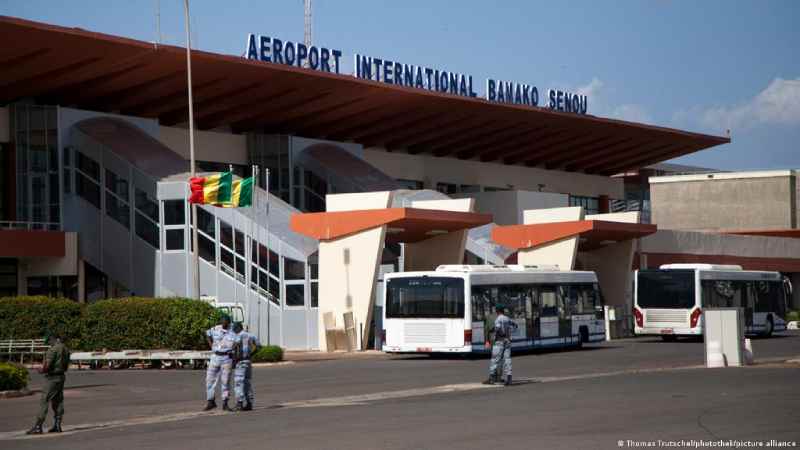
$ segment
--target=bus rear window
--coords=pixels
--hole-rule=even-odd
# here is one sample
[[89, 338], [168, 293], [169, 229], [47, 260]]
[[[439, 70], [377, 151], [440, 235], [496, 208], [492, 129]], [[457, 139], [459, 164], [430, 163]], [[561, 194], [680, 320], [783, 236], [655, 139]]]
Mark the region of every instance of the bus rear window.
[[464, 296], [464, 281], [460, 278], [434, 277], [417, 277], [413, 278], [397, 278], [388, 280], [386, 288], [386, 318], [464, 318], [465, 313]]
[[637, 303], [640, 308], [689, 309], [695, 306], [695, 282], [693, 270], [654, 270], [650, 271], [639, 271], [638, 278]]

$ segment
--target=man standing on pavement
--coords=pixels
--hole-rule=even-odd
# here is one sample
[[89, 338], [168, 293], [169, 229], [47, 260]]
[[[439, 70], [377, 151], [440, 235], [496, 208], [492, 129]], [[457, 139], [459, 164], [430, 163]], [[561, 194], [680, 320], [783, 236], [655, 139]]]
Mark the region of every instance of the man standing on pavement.
[[217, 407], [215, 400], [215, 396], [216, 386], [218, 382], [221, 384], [221, 394], [224, 411], [231, 411], [228, 405], [230, 376], [232, 365], [232, 354], [234, 343], [234, 334], [230, 328], [230, 317], [223, 315], [218, 325], [206, 331], [207, 341], [213, 353], [209, 359], [206, 377], [206, 390], [207, 404], [203, 411], [208, 411]]
[[[517, 324], [505, 315], [505, 307], [501, 304], [497, 304], [495, 308], [497, 315], [493, 326], [489, 331], [485, 345], [486, 348], [492, 348], [491, 361], [489, 369], [489, 378], [482, 383], [485, 384], [494, 384], [500, 381], [497, 376], [498, 368], [502, 362], [503, 374], [503, 381], [506, 387], [512, 385], [512, 373], [511, 350], [512, 337], [513, 331], [517, 328]], [[493, 346], [489, 340], [494, 337]]]
[[54, 414], [54, 424], [47, 432], [62, 432], [61, 423], [64, 412], [63, 399], [63, 392], [65, 380], [65, 373], [68, 369], [70, 362], [70, 353], [63, 343], [60, 335], [54, 333], [45, 340], [51, 345], [46, 353], [43, 364], [39, 371], [45, 376], [45, 382], [42, 392], [40, 403], [40, 410], [33, 428], [29, 430], [26, 434], [39, 434], [43, 432], [42, 427], [48, 412], [48, 407], [52, 406]]
[[256, 337], [243, 330], [242, 322], [235, 322], [233, 329], [235, 334], [234, 345], [234, 360], [235, 364], [234, 375], [234, 386], [237, 402], [235, 410], [240, 411], [248, 411], [252, 410], [254, 399], [254, 395], [251, 382], [252, 374], [251, 358], [258, 350], [260, 343]]

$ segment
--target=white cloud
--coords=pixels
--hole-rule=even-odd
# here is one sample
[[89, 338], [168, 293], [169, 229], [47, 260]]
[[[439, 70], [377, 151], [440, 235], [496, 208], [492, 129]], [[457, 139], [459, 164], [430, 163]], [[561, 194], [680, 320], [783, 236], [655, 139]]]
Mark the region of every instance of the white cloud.
[[594, 76], [591, 81], [586, 85], [577, 87], [575, 90], [575, 93], [588, 96], [590, 99], [595, 96], [599, 95], [604, 86], [604, 83]]
[[642, 105], [633, 104], [624, 104], [613, 108], [608, 117], [627, 121], [653, 124], [653, 118]]
[[637, 122], [653, 123], [653, 119], [651, 115], [644, 106], [637, 104], [623, 104], [614, 106], [608, 100], [608, 90], [604, 82], [596, 77], [593, 77], [587, 84], [566, 90], [588, 96], [589, 109], [589, 113], [594, 115], [628, 121]]
[[674, 115], [674, 120], [685, 120], [694, 116], [702, 126], [715, 130], [726, 130], [747, 129], [760, 125], [800, 125], [800, 77], [793, 80], [785, 80], [781, 78], [775, 78], [766, 88], [744, 103], [732, 106], [721, 106], [704, 109], [694, 108], [688, 111], [680, 111]]

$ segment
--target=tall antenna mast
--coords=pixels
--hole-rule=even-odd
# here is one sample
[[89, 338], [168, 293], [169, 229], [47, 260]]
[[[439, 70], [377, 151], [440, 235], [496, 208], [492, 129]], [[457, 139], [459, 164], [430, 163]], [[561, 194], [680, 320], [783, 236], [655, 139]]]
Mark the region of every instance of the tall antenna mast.
[[[306, 47], [310, 49], [312, 45], [313, 39], [313, 25], [312, 4], [312, 0], [304, 0], [304, 43]], [[304, 63], [304, 67], [309, 68], [309, 63], [308, 58]]]

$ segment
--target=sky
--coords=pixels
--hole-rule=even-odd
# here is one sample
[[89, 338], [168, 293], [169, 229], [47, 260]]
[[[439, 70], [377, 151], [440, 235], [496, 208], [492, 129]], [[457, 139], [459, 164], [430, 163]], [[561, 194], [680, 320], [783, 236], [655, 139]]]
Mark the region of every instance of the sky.
[[[553, 87], [589, 95], [589, 114], [725, 136], [729, 129], [733, 142], [672, 161], [723, 170], [800, 168], [800, 1], [683, 0], [555, 1], [506, 0], [499, 2], [468, 0], [451, 1], [313, 0], [314, 44], [344, 51], [343, 68], [350, 72], [354, 53], [472, 75], [479, 81], [490, 78], [536, 85], [541, 93]], [[0, 0], [0, 14], [151, 41], [157, 40], [157, 11], [160, 18], [161, 42], [185, 45], [183, 0]], [[304, 26], [303, 0], [190, 0], [193, 48], [242, 56], [248, 32], [302, 42]]]

